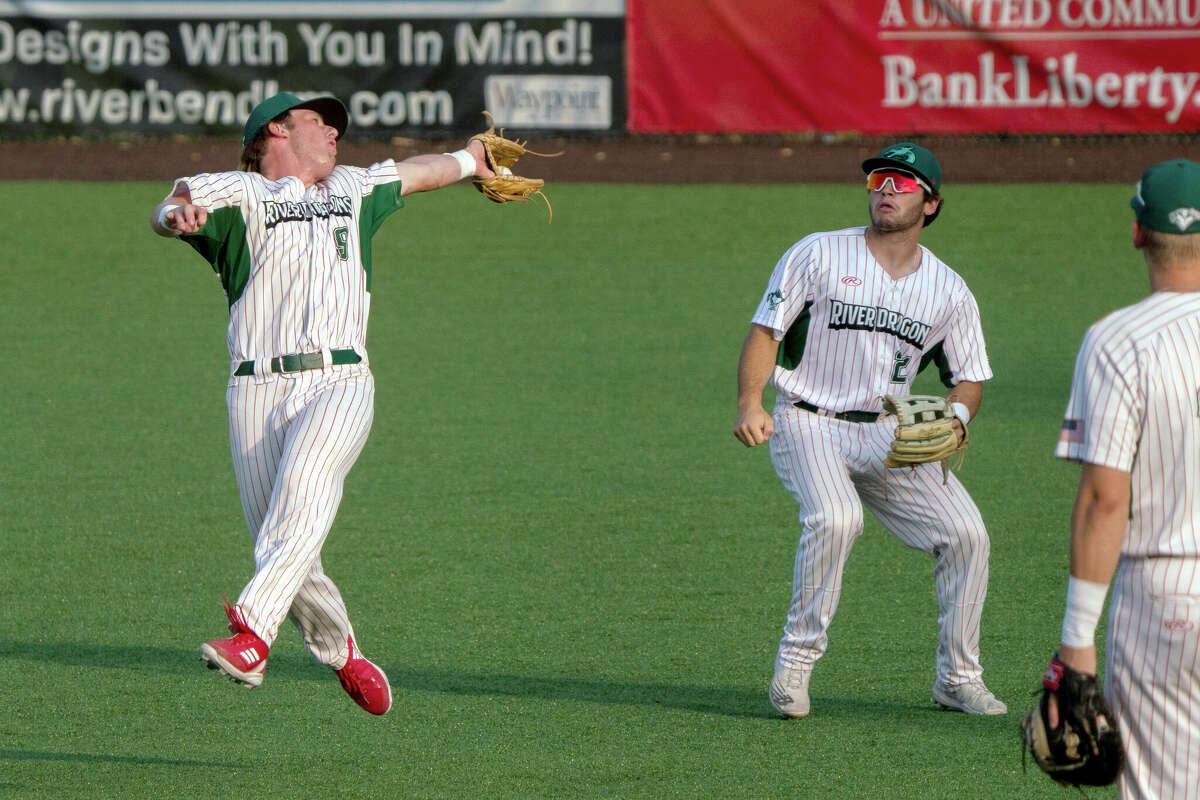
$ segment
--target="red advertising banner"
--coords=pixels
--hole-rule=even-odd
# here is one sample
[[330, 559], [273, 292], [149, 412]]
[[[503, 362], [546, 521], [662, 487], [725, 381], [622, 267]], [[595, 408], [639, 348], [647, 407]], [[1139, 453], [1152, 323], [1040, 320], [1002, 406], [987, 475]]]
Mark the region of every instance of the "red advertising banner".
[[699, 0], [681, 14], [676, 6], [651, 0], [628, 0], [629, 128], [639, 132], [709, 131], [713, 132], [856, 131], [866, 134], [936, 133], [1083, 133], [1196, 132], [1200, 127], [1200, 0], [809, 0]]

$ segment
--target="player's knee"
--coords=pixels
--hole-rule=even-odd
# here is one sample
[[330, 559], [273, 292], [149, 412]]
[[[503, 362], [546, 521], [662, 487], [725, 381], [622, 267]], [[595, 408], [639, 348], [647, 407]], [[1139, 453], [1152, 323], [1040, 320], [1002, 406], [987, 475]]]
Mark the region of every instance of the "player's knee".
[[806, 532], [818, 538], [847, 546], [853, 543], [862, 532], [864, 523], [862, 508], [856, 504], [847, 503], [827, 505], [805, 518], [801, 520]]
[[986, 528], [981, 519], [969, 519], [956, 526], [953, 532], [955, 549], [962, 553], [986, 559], [990, 553], [990, 540]]

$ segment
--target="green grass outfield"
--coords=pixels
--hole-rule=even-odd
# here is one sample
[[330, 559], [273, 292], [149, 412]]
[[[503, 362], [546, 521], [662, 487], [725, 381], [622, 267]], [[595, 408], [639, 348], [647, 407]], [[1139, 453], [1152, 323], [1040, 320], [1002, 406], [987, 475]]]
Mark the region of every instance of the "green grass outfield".
[[797, 527], [793, 503], [774, 476], [765, 447], [748, 451], [733, 439], [736, 357], [774, 261], [803, 234], [865, 222], [866, 198], [857, 186], [553, 186], [554, 224], [540, 205], [493, 206], [465, 186], [414, 197], [377, 235], [370, 349], [377, 382], [376, 420], [322, 558], [344, 592], [362, 646], [391, 676], [396, 706], [382, 719], [360, 712], [287, 626], [274, 647], [264, 686], [249, 692], [202, 668], [198, 645], [224, 632], [220, 595], [236, 596], [251, 573], [250, 549], [229, 461], [224, 403], [226, 306], [212, 271], [187, 246], [152, 235], [146, 219], [174, 176], [155, 184], [2, 183], [4, 394], [0, 648], [0, 797], [27, 798], [948, 798], [1073, 798], [1022, 762], [1016, 729], [1058, 636], [1065, 593], [1068, 519], [1078, 470], [1051, 457], [1081, 336], [1091, 321], [1147, 292], [1144, 265], [1129, 243], [1129, 186], [951, 186], [946, 211], [923, 241], [968, 279], [980, 303], [994, 372], [961, 474], [981, 508], [992, 537], [991, 581], [981, 644], [987, 683], [1012, 709], [997, 719], [940, 712], [930, 700], [936, 630], [932, 562], [869, 523], [851, 558], [828, 652], [813, 677], [811, 718], [784, 722], [770, 710], [765, 692], [788, 598]]

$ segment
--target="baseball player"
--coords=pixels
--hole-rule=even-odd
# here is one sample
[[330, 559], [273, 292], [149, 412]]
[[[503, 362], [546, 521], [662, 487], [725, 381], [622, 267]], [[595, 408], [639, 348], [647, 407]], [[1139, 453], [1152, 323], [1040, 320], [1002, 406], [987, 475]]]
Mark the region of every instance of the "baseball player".
[[[989, 540], [978, 509], [958, 479], [935, 463], [885, 474], [884, 462], [896, 428], [881, 415], [883, 395], [908, 396], [914, 376], [929, 363], [937, 366], [955, 409], [954, 430], [961, 440], [982, 399], [981, 383], [992, 377], [976, 302], [961, 277], [919, 243], [920, 232], [941, 212], [942, 170], [930, 150], [901, 142], [864, 161], [871, 225], [809, 235], [792, 246], [776, 264], [744, 342], [738, 369], [738, 415], [733, 434], [749, 448], [768, 440], [772, 462], [783, 484], [798, 502], [802, 529], [795, 560], [792, 597], [769, 691], [770, 703], [784, 716], [798, 718], [808, 715], [811, 670], [827, 648], [826, 633], [840, 598], [843, 568], [851, 547], [864, 528], [864, 504], [902, 543], [932, 555], [939, 610], [934, 701], [944, 707], [974, 714], [1006, 714], [1007, 708], [983, 685], [979, 657], [980, 620], [987, 588]], [[773, 415], [763, 408], [763, 392], [768, 383], [777, 391]]]
[[233, 636], [204, 643], [200, 653], [209, 666], [250, 687], [261, 685], [270, 649], [285, 618], [293, 620], [314, 658], [335, 670], [345, 690], [367, 712], [384, 715], [391, 707], [391, 691], [384, 671], [360, 654], [340, 591], [323, 570], [320, 552], [341, 500], [344, 480], [362, 450], [373, 420], [374, 385], [366, 345], [372, 267], [371, 238], [384, 220], [403, 205], [405, 195], [444, 187], [468, 176], [492, 176], [478, 140], [454, 153], [385, 161], [363, 168], [336, 165], [338, 142], [349, 123], [346, 108], [333, 96], [307, 100], [282, 92], [255, 107], [245, 123], [240, 171], [198, 174], [176, 180], [170, 194], [152, 211], [151, 226], [159, 235], [180, 237], [210, 262], [226, 293], [230, 313], [227, 340], [231, 361], [227, 394], [232, 458], [245, 518], [254, 542], [254, 574], [234, 605], [225, 604]]
[[1144, 254], [1152, 293], [1142, 301], [1109, 314], [1089, 329], [1080, 348], [1056, 456], [1081, 463], [1081, 474], [1071, 520], [1070, 570], [1059, 660], [1077, 671], [1096, 675], [1094, 635], [1111, 580], [1113, 587], [1107, 634], [1105, 696], [1117, 719], [1127, 760], [1118, 784], [1121, 798], [1200, 799], [1200, 163], [1177, 160], [1152, 165], [1142, 174], [1133, 201], [1132, 242]]

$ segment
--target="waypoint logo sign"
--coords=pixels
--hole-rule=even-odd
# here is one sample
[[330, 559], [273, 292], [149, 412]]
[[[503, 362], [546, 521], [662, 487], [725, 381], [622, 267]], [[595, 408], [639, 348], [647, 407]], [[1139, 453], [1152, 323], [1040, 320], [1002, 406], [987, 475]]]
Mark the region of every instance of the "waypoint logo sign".
[[613, 119], [612, 79], [608, 76], [502, 75], [493, 75], [486, 78], [484, 92], [486, 104], [493, 114], [497, 124], [533, 128], [576, 129], [604, 130], [612, 127]]

